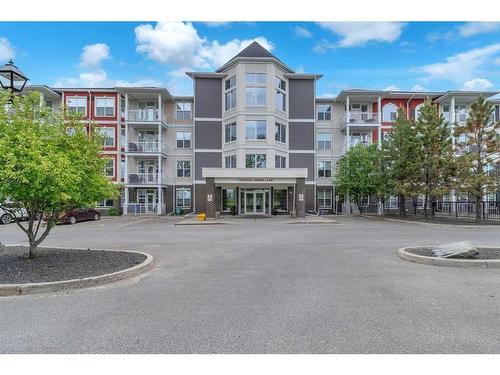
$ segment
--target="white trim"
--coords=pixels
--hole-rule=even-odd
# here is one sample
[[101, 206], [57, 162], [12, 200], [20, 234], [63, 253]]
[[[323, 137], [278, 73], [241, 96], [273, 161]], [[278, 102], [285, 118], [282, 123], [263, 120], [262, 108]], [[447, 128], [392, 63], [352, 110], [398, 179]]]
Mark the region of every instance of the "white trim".
[[222, 153], [224, 151], [221, 149], [194, 149], [194, 152], [205, 153], [218, 152]]
[[311, 150], [308, 149], [304, 150], [288, 150], [289, 155], [290, 154], [292, 153], [301, 154], [315, 154], [316, 152], [316, 150]]
[[200, 117], [196, 117], [195, 116], [194, 121], [221, 121], [223, 120], [222, 116], [221, 118], [210, 118]]
[[291, 178], [307, 178], [308, 172], [308, 168], [235, 168], [208, 168], [204, 167], [202, 170], [202, 177], [205, 178], [209, 177], [220, 178], [284, 178], [282, 179]]
[[288, 121], [293, 123], [294, 122], [313, 122], [317, 121], [313, 118], [314, 119], [288, 119]]

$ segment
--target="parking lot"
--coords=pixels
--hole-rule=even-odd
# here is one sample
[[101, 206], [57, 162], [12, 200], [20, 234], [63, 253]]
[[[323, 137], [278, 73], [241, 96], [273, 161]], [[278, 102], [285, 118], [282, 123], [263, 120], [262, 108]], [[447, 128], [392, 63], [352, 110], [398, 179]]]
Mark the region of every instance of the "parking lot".
[[[110, 285], [65, 293], [0, 298], [0, 353], [353, 353], [500, 353], [500, 269], [456, 269], [422, 265], [402, 260], [394, 254], [399, 247], [469, 240], [478, 245], [500, 245], [500, 227], [485, 227], [417, 224], [366, 218], [340, 217], [338, 223], [289, 225], [287, 218], [235, 219], [232, 225], [175, 225], [181, 218], [157, 217], [125, 217], [58, 226], [43, 244], [73, 247], [142, 250], [155, 257], [155, 269], [141, 277]], [[14, 224], [0, 225], [0, 242], [10, 244], [25, 242], [24, 234]]]

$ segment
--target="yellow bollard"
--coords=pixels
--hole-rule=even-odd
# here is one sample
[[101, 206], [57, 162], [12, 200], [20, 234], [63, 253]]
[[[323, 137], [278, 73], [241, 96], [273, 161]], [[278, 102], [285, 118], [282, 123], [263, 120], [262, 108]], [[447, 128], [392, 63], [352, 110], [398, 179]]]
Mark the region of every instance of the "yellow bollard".
[[197, 215], [199, 221], [205, 221], [206, 219], [206, 215], [205, 213], [201, 213]]

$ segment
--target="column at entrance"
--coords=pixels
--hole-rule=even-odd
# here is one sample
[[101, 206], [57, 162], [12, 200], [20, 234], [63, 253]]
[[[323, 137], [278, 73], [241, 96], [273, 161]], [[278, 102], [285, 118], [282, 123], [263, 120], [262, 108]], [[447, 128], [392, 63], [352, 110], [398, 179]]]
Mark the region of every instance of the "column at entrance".
[[215, 178], [211, 177], [208, 177], [204, 180], [206, 180], [206, 216], [209, 218], [215, 218], [216, 206], [216, 197]]
[[295, 195], [295, 206], [296, 216], [301, 218], [305, 217], [305, 178], [297, 178], [296, 180]]

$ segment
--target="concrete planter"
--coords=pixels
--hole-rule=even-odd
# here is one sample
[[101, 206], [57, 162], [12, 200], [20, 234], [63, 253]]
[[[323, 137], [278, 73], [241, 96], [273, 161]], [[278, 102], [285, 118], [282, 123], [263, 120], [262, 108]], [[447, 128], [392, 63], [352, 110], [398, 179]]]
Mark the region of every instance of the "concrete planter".
[[[420, 255], [409, 252], [410, 249], [429, 248], [429, 246], [416, 246], [412, 247], [407, 247], [399, 249], [397, 253], [400, 258], [410, 261], [423, 264], [447, 267], [466, 268], [500, 268], [500, 259], [472, 259], [442, 258]], [[482, 247], [477, 247], [478, 250], [485, 249], [496, 249], [500, 250], [500, 248], [490, 247], [486, 248]]]

